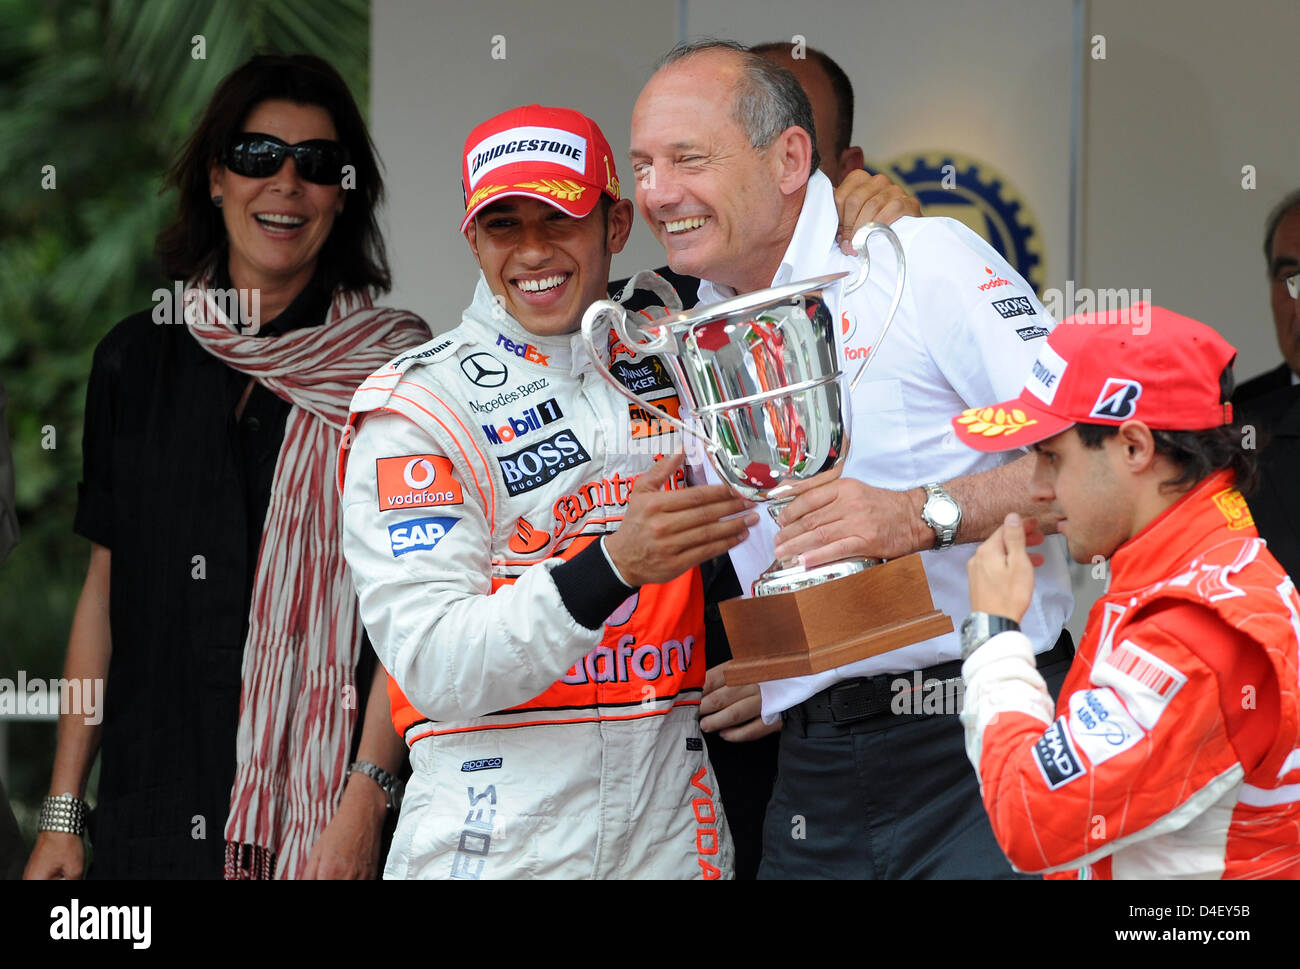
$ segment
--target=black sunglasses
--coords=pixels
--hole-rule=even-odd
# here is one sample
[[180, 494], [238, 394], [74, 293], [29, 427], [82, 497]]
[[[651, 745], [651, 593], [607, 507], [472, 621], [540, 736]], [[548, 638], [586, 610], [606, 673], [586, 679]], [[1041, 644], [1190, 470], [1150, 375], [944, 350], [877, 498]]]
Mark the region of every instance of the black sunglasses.
[[280, 139], [263, 133], [245, 132], [235, 136], [225, 152], [224, 163], [228, 169], [242, 176], [253, 178], [267, 178], [279, 171], [287, 154], [293, 156], [298, 172], [303, 179], [317, 184], [336, 185], [342, 181], [344, 165], [348, 162], [348, 151], [340, 142], [321, 139], [305, 141], [291, 146]]

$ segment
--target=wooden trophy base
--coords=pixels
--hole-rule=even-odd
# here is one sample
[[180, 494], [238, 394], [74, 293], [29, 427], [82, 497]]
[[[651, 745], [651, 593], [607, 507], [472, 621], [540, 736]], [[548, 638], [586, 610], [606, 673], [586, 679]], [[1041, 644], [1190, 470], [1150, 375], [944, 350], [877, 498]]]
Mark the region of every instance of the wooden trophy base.
[[749, 598], [735, 598], [719, 604], [734, 659], [725, 670], [726, 685], [740, 685], [821, 672], [953, 631], [952, 619], [935, 609], [920, 554], [914, 553], [851, 575], [789, 593]]

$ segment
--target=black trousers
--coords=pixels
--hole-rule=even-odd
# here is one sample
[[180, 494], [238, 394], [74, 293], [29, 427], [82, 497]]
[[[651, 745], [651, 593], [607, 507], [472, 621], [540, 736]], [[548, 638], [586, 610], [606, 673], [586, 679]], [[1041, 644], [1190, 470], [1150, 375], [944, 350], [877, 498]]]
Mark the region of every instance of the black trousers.
[[[798, 706], [787, 713], [781, 736], [777, 779], [765, 816], [760, 879], [963, 879], [1028, 878], [1013, 871], [993, 836], [979, 793], [978, 779], [965, 754], [963, 729], [956, 714], [909, 717], [885, 715], [849, 726], [805, 721]], [[1071, 662], [1065, 659], [1039, 670], [1055, 699]]]

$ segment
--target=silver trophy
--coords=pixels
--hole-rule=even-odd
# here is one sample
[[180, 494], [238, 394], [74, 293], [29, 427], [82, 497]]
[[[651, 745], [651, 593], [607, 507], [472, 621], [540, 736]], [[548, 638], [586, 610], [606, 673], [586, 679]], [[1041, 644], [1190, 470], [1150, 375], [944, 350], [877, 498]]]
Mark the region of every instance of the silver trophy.
[[[583, 340], [598, 372], [629, 400], [701, 442], [720, 479], [745, 498], [764, 503], [775, 520], [793, 497], [793, 484], [843, 465], [850, 445], [850, 395], [878, 352], [901, 300], [905, 274], [904, 254], [896, 234], [884, 225], [872, 223], [859, 229], [852, 239], [861, 264], [853, 280], [841, 284], [844, 296], [865, 284], [871, 267], [867, 243], [871, 235], [882, 234], [890, 241], [897, 259], [898, 273], [890, 309], [879, 334], [848, 387], [844, 386], [837, 322], [822, 293], [852, 274], [843, 272], [754, 292], [665, 318], [650, 326], [630, 325], [625, 307], [608, 299], [594, 302], [581, 320]], [[598, 322], [609, 313], [616, 336], [636, 354], [662, 354], [671, 366], [679, 396], [690, 406], [699, 428], [682, 421], [629, 390], [610, 373], [593, 341]], [[754, 596], [785, 593], [860, 572], [878, 562], [867, 558], [848, 558], [809, 569], [778, 562], [753, 583]]]

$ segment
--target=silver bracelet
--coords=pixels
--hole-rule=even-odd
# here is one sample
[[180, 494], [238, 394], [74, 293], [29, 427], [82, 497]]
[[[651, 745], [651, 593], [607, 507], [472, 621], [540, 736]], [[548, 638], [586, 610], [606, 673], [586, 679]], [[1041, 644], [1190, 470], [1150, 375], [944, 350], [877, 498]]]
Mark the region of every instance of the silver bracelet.
[[55, 796], [47, 796], [43, 800], [38, 822], [37, 830], [83, 835], [85, 827], [85, 817], [88, 810], [87, 803], [69, 792]]

